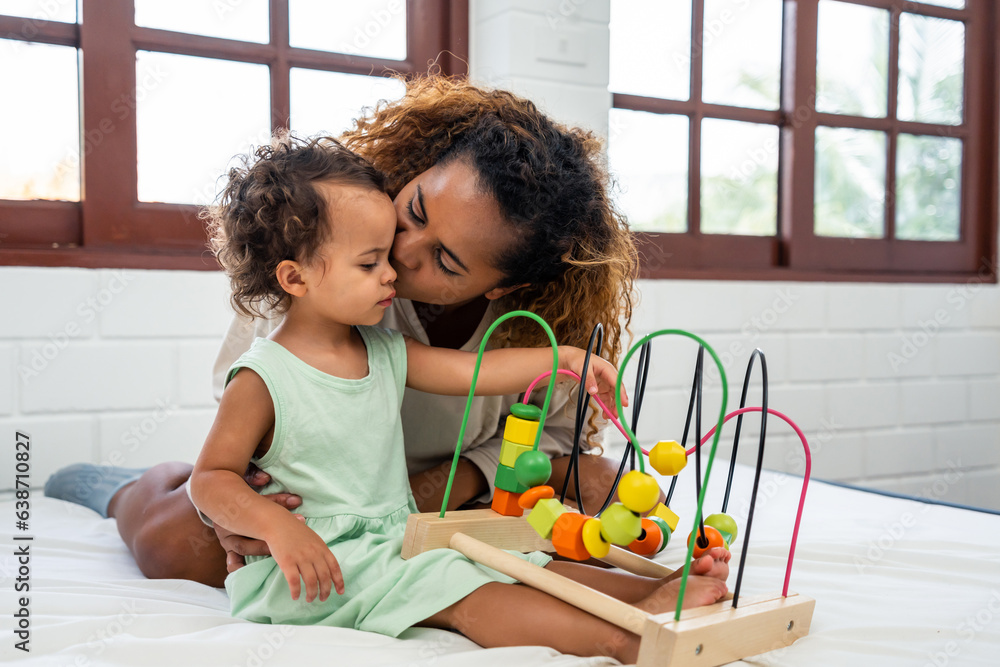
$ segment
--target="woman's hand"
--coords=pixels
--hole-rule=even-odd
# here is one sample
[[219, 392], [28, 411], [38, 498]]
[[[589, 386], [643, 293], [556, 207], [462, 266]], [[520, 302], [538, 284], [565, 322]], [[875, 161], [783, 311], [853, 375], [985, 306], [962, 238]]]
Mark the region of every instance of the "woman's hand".
[[280, 525], [269, 531], [267, 542], [272, 555], [285, 576], [293, 599], [298, 601], [304, 582], [307, 602], [311, 602], [318, 598], [321, 602], [327, 600], [333, 588], [339, 594], [343, 594], [344, 590], [343, 576], [337, 560], [328, 546], [316, 532], [300, 521], [282, 521]]
[[[213, 523], [213, 527], [220, 543], [226, 553], [226, 561], [227, 571], [231, 573], [245, 566], [245, 556], [267, 556], [272, 555], [266, 542], [241, 535], [231, 532], [217, 524]], [[259, 492], [261, 488], [270, 482], [271, 477], [251, 462], [244, 474], [244, 479], [254, 490]], [[262, 496], [290, 511], [300, 506], [302, 502], [301, 497], [287, 493], [276, 493]], [[299, 515], [292, 515], [301, 520], [305, 520]]]
[[[582, 385], [591, 396], [595, 396], [601, 399], [610, 411], [610, 416], [618, 417], [615, 401], [615, 388], [619, 371], [608, 361], [596, 355], [591, 354], [586, 376], [582, 381]], [[581, 349], [569, 346], [560, 346], [558, 350], [559, 364], [562, 369], [572, 371], [578, 375], [583, 376], [583, 368], [587, 353]], [[623, 386], [622, 391], [622, 407], [628, 407], [628, 396]]]

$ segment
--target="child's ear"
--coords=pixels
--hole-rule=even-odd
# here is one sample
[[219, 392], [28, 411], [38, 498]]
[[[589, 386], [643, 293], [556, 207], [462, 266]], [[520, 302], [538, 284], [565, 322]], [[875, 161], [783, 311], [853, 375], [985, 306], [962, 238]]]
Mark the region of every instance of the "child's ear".
[[298, 262], [291, 260], [285, 260], [280, 262], [276, 269], [276, 277], [282, 289], [287, 293], [293, 296], [300, 297], [304, 295], [307, 289], [302, 275], [302, 267]]

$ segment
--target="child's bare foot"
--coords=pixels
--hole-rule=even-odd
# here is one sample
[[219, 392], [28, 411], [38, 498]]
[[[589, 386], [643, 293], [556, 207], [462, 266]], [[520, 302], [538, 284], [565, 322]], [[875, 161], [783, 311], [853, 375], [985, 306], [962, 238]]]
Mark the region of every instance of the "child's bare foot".
[[[699, 558], [694, 560], [691, 565], [690, 574], [714, 578], [724, 582], [728, 579], [729, 569], [728, 564], [732, 556], [730, 551], [720, 547], [716, 547], [709, 550]], [[678, 579], [682, 574], [684, 568], [680, 567], [665, 579], [669, 581]]]
[[[713, 604], [726, 595], [728, 589], [725, 583], [719, 579], [695, 575], [688, 578], [683, 604], [684, 609]], [[675, 611], [679, 594], [680, 580], [675, 578], [666, 582], [645, 599], [634, 605], [650, 613], [663, 613]]]

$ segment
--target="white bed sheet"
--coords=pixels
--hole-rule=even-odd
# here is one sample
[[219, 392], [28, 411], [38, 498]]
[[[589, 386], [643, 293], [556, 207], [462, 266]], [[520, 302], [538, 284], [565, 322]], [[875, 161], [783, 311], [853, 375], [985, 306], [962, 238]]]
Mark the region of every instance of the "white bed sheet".
[[[180, 580], [147, 581], [140, 573], [118, 535], [115, 523], [79, 506], [42, 497], [40, 487], [32, 491], [30, 531], [31, 541], [31, 653], [18, 652], [11, 629], [18, 593], [14, 593], [14, 504], [9, 498], [0, 502], [3, 559], [0, 563], [0, 613], [4, 617], [0, 661], [49, 666], [140, 665], [172, 667], [202, 665], [280, 666], [333, 665], [424, 665], [437, 667], [531, 665], [606, 665], [618, 663], [604, 658], [583, 659], [533, 647], [484, 650], [457, 634], [427, 629], [411, 629], [400, 639], [336, 628], [257, 625], [230, 618], [225, 591]], [[1000, 665], [1000, 516], [881, 496], [814, 482], [810, 489], [790, 589], [817, 599], [811, 633], [790, 647], [736, 664], [787, 666]], [[764, 472], [742, 595], [780, 591], [800, 478]], [[730, 510], [745, 531], [744, 513], [752, 481], [752, 470], [738, 465]], [[678, 533], [688, 534], [694, 502], [691, 476], [677, 489], [672, 505], [683, 518]], [[719, 510], [726, 473], [721, 461], [714, 468], [706, 514]], [[658, 560], [674, 567], [680, 561], [682, 540], [676, 538]], [[735, 585], [735, 566], [729, 584]]]

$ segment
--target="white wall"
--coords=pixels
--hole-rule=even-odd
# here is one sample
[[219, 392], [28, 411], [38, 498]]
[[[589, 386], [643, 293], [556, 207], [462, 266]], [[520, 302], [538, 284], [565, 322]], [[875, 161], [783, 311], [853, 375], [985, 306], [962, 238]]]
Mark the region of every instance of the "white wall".
[[[767, 353], [772, 407], [787, 413], [805, 429], [815, 452], [814, 476], [1000, 509], [1000, 290], [994, 285], [879, 285], [759, 282], [641, 281], [641, 303], [632, 326], [639, 335], [664, 327], [684, 327], [704, 336], [725, 359], [735, 407], [748, 353], [758, 344]], [[8, 296], [8, 313], [0, 323], [0, 402], [0, 428], [12, 438], [16, 428], [33, 437], [32, 480], [39, 485], [58, 466], [79, 459], [140, 467], [167, 460], [193, 460], [214, 414], [209, 371], [230, 318], [225, 279], [220, 273], [16, 268], [0, 268], [0, 290]], [[608, 0], [475, 0], [471, 1], [472, 65], [475, 76], [528, 94], [556, 117], [606, 133], [610, 97], [607, 91]], [[661, 340], [655, 345], [653, 372], [639, 433], [645, 439], [679, 438], [694, 352]], [[769, 422], [768, 466], [793, 471], [802, 470], [787, 430], [775, 420]], [[0, 457], [0, 488], [10, 487], [13, 457]], [[753, 436], [740, 445], [746, 450], [756, 449]]]
[[[211, 393], [211, 367], [230, 318], [227, 281], [220, 272], [60, 269], [0, 267], [0, 292], [6, 294], [8, 311], [0, 325], [0, 427], [12, 440], [15, 429], [30, 434], [32, 441], [32, 483], [41, 486], [52, 471], [70, 462], [80, 461], [142, 467], [169, 460], [194, 461], [214, 416], [216, 405]], [[0, 488], [11, 488], [14, 462], [12, 455], [0, 458]]]
[[[1000, 288], [976, 279], [958, 285], [874, 285], [868, 284], [686, 281], [640, 281], [641, 302], [632, 326], [639, 335], [663, 328], [685, 328], [705, 337], [723, 358], [730, 383], [729, 409], [737, 407], [746, 364], [754, 347], [760, 346], [767, 355], [770, 385], [770, 407], [786, 413], [805, 430], [814, 451], [814, 476], [900, 492], [1000, 509]], [[471, 0], [471, 69], [477, 79], [527, 94], [557, 119], [586, 126], [607, 137], [608, 91], [609, 0]], [[639, 432], [642, 440], [680, 439], [695, 357], [692, 348], [658, 338]], [[783, 424], [770, 420], [766, 462], [769, 467], [794, 472], [803, 470], [801, 448]], [[752, 461], [756, 448], [755, 421], [742, 442], [740, 460]], [[718, 412], [718, 392], [709, 392], [705, 421]], [[723, 455], [732, 445], [720, 445]], [[760, 398], [751, 392], [751, 405]]]

